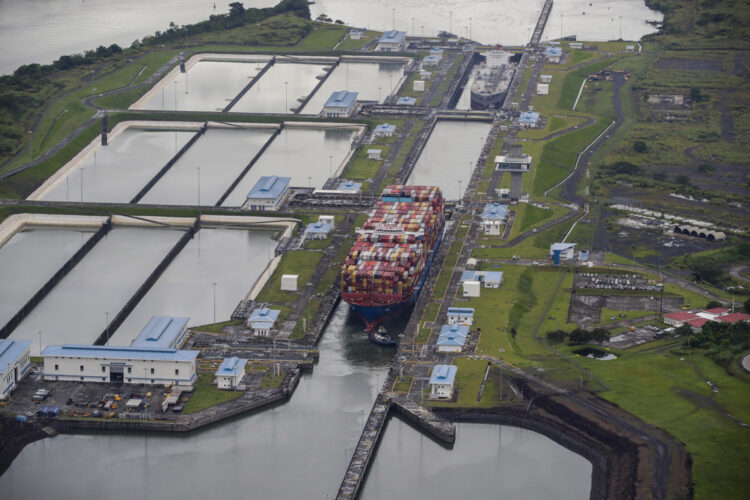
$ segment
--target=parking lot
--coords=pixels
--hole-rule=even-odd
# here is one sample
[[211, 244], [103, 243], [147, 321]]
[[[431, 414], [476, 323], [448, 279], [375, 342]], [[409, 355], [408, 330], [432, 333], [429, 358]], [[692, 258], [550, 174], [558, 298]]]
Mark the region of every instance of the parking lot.
[[592, 272], [594, 273], [577, 273], [575, 279], [574, 284], [574, 288], [589, 289], [633, 290], [639, 290], [660, 292], [663, 285], [659, 282], [652, 279], [648, 279], [638, 274], [607, 274]]

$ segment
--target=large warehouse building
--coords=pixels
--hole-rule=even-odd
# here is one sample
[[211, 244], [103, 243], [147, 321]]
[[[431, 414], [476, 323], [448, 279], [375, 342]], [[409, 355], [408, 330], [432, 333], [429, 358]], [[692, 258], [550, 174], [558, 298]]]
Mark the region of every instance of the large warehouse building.
[[0, 400], [7, 399], [15, 386], [28, 372], [30, 368], [30, 341], [25, 341], [6, 339], [0, 339]]

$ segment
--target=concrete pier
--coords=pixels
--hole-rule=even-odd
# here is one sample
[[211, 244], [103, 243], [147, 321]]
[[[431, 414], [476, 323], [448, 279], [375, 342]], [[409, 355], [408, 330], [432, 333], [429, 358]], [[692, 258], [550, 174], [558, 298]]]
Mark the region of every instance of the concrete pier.
[[251, 80], [230, 102], [223, 110], [224, 113], [229, 112], [244, 96], [257, 82], [276, 62], [276, 58], [274, 56], [261, 70], [258, 74], [254, 76]]

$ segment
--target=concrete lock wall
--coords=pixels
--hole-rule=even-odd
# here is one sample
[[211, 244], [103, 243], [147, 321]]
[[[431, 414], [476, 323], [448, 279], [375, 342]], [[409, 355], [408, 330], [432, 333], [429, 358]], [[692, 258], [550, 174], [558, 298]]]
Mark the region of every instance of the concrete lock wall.
[[124, 383], [142, 384], [144, 383], [156, 385], [170, 384], [187, 385], [192, 384], [195, 378], [195, 362], [189, 361], [141, 360], [113, 359], [105, 357], [97, 358], [89, 358], [44, 356], [44, 380], [59, 380], [93, 382], [110, 382], [110, 363], [124, 363], [123, 370]]

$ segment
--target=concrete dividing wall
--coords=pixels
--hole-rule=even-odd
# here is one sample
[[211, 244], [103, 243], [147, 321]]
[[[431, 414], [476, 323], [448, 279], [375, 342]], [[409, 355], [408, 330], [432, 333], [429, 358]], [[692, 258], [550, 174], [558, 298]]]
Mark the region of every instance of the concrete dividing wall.
[[67, 215], [43, 214], [14, 214], [7, 217], [0, 225], [0, 247], [6, 243], [18, 232], [22, 230], [26, 227], [60, 227], [83, 228], [99, 228], [108, 218], [104, 216], [89, 216]]

